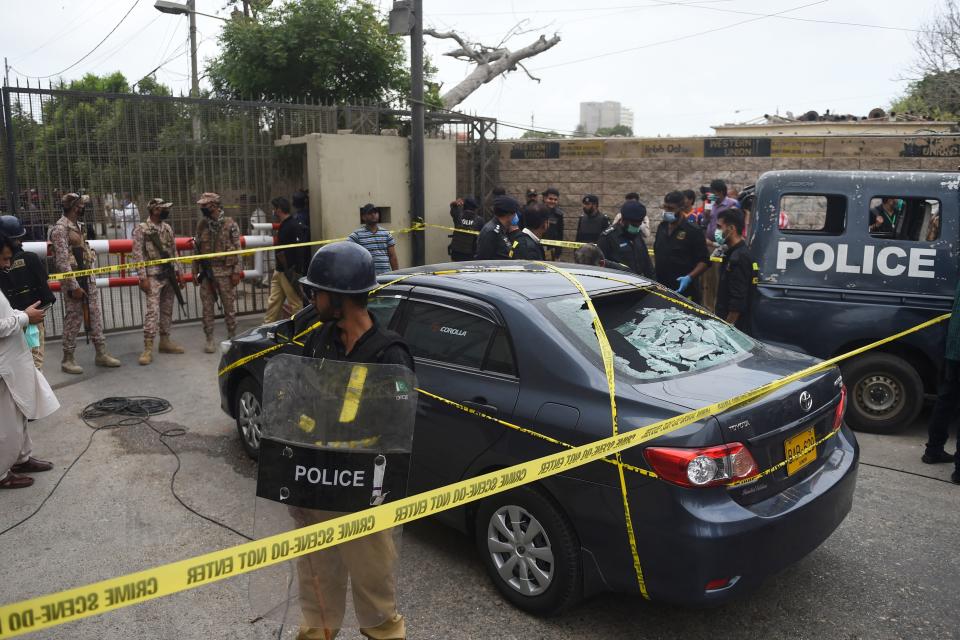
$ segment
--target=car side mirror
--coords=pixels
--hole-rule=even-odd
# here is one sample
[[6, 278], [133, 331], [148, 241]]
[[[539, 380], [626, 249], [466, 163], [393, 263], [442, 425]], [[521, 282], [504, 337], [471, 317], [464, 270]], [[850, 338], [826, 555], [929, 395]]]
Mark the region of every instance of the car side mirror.
[[293, 319], [287, 319], [277, 324], [274, 330], [274, 339], [278, 344], [290, 342], [292, 341], [295, 334], [295, 324]]

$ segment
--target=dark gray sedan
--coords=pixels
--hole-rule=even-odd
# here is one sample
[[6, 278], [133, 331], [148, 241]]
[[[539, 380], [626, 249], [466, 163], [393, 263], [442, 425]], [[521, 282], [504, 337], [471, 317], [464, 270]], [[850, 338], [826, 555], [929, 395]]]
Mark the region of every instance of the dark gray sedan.
[[[689, 426], [623, 453], [623, 461], [644, 471], [626, 471], [629, 503], [645, 585], [651, 599], [691, 604], [716, 603], [744, 593], [816, 548], [834, 531], [852, 507], [859, 450], [853, 434], [843, 423], [845, 392], [838, 368], [832, 368], [780, 388], [762, 399]], [[403, 334], [414, 353], [419, 386], [425, 390], [577, 446], [611, 434], [609, 395], [598, 345], [583, 298], [564, 277], [527, 264], [528, 271], [462, 273], [440, 276], [414, 276], [383, 289], [370, 301], [370, 310], [381, 323]], [[507, 600], [528, 611], [545, 615], [565, 609], [582, 597], [604, 591], [640, 592], [627, 536], [623, 502], [616, 466], [598, 462], [436, 516], [472, 536], [493, 581]], [[759, 343], [642, 278], [605, 269], [569, 266], [592, 297], [614, 351], [620, 431], [645, 425], [742, 393], [811, 365], [813, 358]], [[556, 445], [469, 414], [420, 394], [409, 490], [421, 491], [557, 451]], [[256, 456], [262, 417], [260, 399], [265, 357], [235, 368], [219, 378], [223, 409], [235, 418], [245, 449]], [[260, 327], [223, 344], [221, 368], [284, 340], [312, 323], [310, 307], [293, 319]], [[505, 263], [458, 263], [429, 269], [499, 267]], [[386, 284], [409, 272], [401, 271], [379, 276]], [[787, 461], [779, 470], [761, 477], [757, 473]], [[272, 353], [297, 352], [297, 346], [287, 344]]]

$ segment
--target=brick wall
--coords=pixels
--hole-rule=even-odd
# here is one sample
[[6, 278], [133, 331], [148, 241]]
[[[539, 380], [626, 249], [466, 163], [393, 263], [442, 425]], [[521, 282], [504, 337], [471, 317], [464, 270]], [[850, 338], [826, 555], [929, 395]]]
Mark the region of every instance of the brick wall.
[[528, 187], [540, 190], [553, 185], [561, 191], [561, 205], [568, 214], [567, 237], [573, 240], [582, 194], [593, 193], [600, 197], [602, 211], [612, 214], [616, 212], [626, 192], [637, 191], [650, 212], [652, 229], [659, 221], [660, 204], [665, 193], [677, 189], [696, 189], [716, 178], [724, 179], [728, 185], [739, 189], [754, 183], [763, 172], [781, 169], [906, 170], [955, 171], [960, 163], [960, 136], [934, 136], [926, 137], [726, 138], [590, 139], [534, 142], [508, 141], [500, 143], [500, 181], [509, 193], [520, 198]]

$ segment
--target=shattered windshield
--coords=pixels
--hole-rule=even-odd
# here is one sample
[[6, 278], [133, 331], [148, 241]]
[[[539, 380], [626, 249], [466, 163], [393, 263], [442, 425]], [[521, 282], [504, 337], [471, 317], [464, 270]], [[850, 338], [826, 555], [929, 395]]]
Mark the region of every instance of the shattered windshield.
[[[610, 342], [617, 372], [641, 380], [655, 380], [707, 368], [751, 351], [756, 345], [749, 337], [727, 324], [679, 305], [671, 299], [643, 291], [633, 291], [597, 297], [593, 301]], [[577, 296], [544, 300], [546, 315], [577, 343], [599, 357], [599, 346], [590, 315], [582, 298]]]

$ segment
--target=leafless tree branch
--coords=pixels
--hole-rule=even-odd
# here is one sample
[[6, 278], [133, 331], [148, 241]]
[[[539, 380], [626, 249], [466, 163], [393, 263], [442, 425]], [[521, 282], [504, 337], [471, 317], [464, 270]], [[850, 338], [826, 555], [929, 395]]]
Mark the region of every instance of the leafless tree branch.
[[507, 39], [517, 35], [516, 30], [526, 21], [522, 21], [511, 29], [497, 47], [489, 47], [479, 43], [472, 43], [454, 31], [440, 32], [433, 29], [425, 29], [424, 34], [441, 39], [452, 39], [461, 47], [443, 55], [474, 63], [476, 67], [467, 77], [443, 95], [442, 100], [445, 108], [449, 109], [459, 104], [483, 85], [502, 75], [520, 68], [533, 80], [541, 82], [520, 63], [524, 60], [536, 56], [551, 48], [560, 42], [560, 36], [556, 34], [548, 39], [542, 35], [535, 41], [526, 46], [514, 51], [503, 46]]

